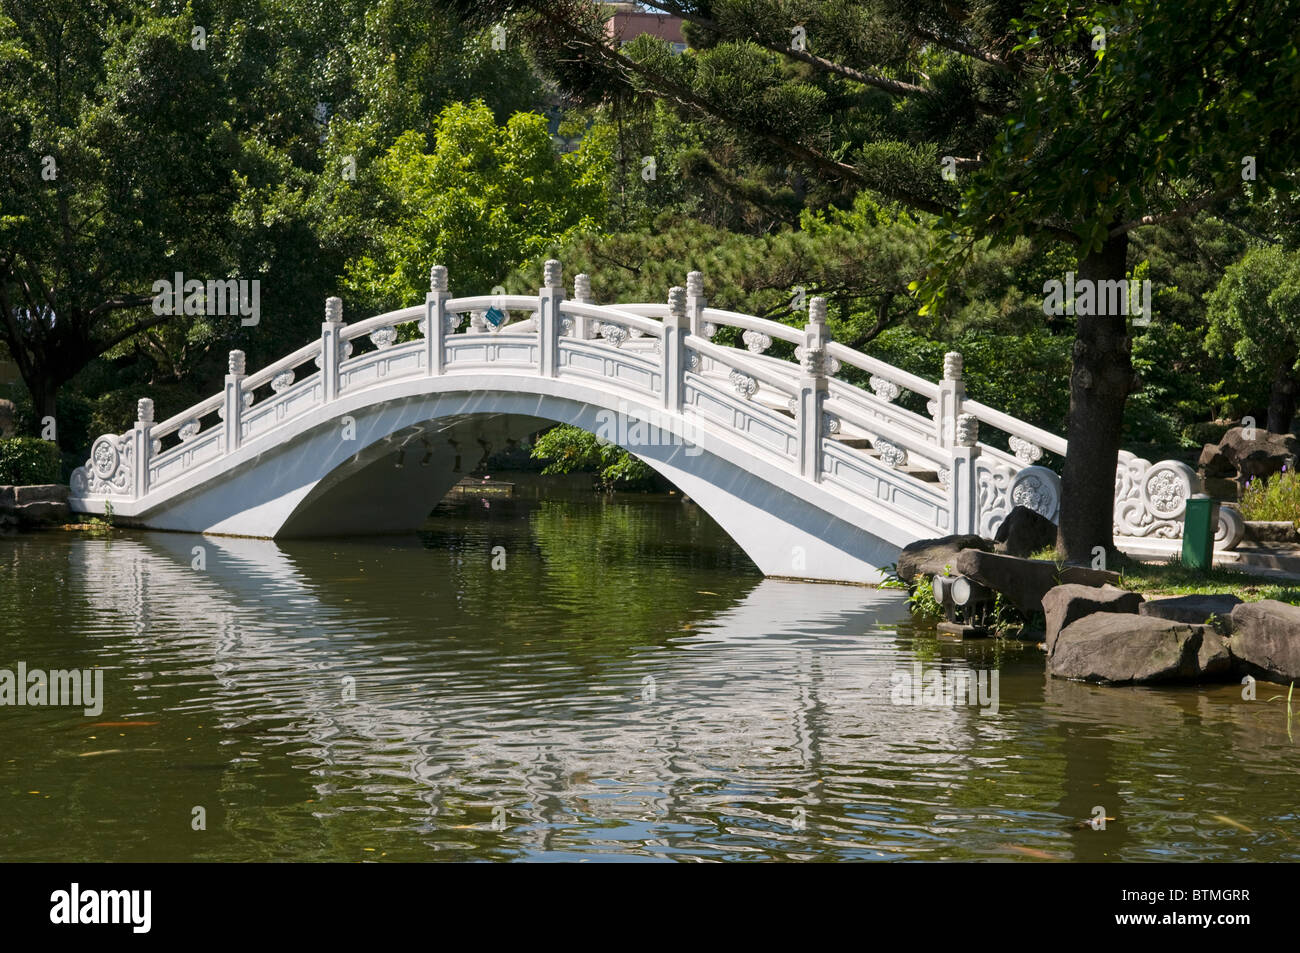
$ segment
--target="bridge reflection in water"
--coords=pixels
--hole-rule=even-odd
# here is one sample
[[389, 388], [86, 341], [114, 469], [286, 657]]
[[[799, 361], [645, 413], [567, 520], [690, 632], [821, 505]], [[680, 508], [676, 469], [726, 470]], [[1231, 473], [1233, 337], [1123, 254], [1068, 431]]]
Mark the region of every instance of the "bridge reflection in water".
[[[1295, 857], [1282, 781], [1298, 767], [1280, 708], [1248, 707], [1231, 688], [1204, 692], [1101, 689], [1046, 680], [1036, 647], [941, 644], [909, 629], [899, 593], [761, 579], [712, 523], [681, 503], [519, 502], [473, 517], [471, 506], [441, 509], [422, 536], [406, 540], [289, 542], [156, 533], [102, 538], [35, 537], [0, 543], [0, 617], [25, 623], [5, 636], [13, 657], [68, 664], [70, 651], [107, 668], [105, 721], [159, 721], [156, 727], [93, 729], [65, 710], [7, 710], [12, 762], [0, 770], [0, 790], [56, 792], [58, 801], [0, 793], [0, 837], [11, 857], [112, 859], [727, 858], [1200, 858]], [[890, 676], [916, 663], [949, 671], [996, 666], [1001, 675], [999, 712], [891, 705]], [[1085, 824], [1098, 803], [1115, 819], [1104, 832]], [[192, 805], [207, 807], [208, 831], [189, 830]], [[489, 568], [494, 545], [508, 554], [504, 572]], [[1227, 815], [1255, 832], [1252, 837], [1212, 819]], [[194, 570], [194, 546], [203, 546], [205, 569]]]

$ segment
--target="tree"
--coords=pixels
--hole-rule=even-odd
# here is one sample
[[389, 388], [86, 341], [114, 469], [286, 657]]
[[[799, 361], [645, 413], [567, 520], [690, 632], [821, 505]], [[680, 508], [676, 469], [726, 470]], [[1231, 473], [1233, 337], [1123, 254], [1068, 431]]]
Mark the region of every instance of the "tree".
[[[1132, 231], [1190, 215], [1241, 193], [1243, 171], [1277, 182], [1281, 158], [1294, 154], [1293, 116], [1300, 98], [1300, 60], [1292, 31], [1258, 27], [1295, 20], [1295, 2], [1194, 0], [1177, 5], [1149, 0], [1099, 6], [1066, 0], [956, 4], [931, 0], [833, 0], [800, 4], [796, 15], [783, 0], [663, 2], [652, 5], [687, 20], [698, 53], [679, 57], [613, 49], [605, 40], [598, 6], [575, 0], [503, 0], [474, 4], [453, 0], [445, 4], [485, 19], [510, 14], [523, 19], [539, 60], [565, 88], [590, 101], [631, 96], [656, 97], [687, 114], [723, 123], [746, 153], [768, 161], [780, 156], [804, 175], [851, 190], [865, 186], [902, 205], [941, 216], [931, 273], [916, 288], [932, 303], [944, 297], [981, 237], [1004, 241], [1023, 236], [1072, 247], [1079, 281], [1125, 280]], [[1086, 561], [1097, 544], [1112, 549], [1112, 489], [1126, 398], [1135, 385], [1125, 316], [1106, 303], [1097, 315], [1080, 315], [1076, 323], [1067, 435], [1072, 449], [1065, 463], [1058, 545], [1070, 561]]]
[[1243, 371], [1268, 381], [1267, 430], [1274, 433], [1289, 433], [1296, 411], [1300, 369], [1300, 257], [1275, 244], [1251, 249], [1228, 268], [1217, 287], [1207, 297], [1209, 328], [1205, 346], [1213, 353], [1235, 357]]
[[484, 103], [449, 105], [440, 115], [433, 130], [434, 150], [427, 153], [423, 134], [409, 130], [376, 162], [362, 186], [374, 199], [370, 249], [347, 263], [345, 285], [358, 299], [375, 308], [386, 309], [423, 300], [431, 261], [447, 265], [455, 286], [481, 293], [500, 283], [513, 266], [551, 244], [596, 227], [605, 214], [610, 157], [607, 143], [591, 136], [573, 153], [557, 154], [553, 148], [544, 116], [518, 112], [499, 126]]

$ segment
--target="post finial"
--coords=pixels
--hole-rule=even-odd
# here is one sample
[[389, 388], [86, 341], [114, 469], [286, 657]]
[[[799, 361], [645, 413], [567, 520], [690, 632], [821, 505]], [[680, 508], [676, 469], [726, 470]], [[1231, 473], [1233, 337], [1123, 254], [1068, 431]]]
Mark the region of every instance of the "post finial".
[[944, 355], [943, 375], [945, 380], [961, 380], [963, 371], [963, 361], [962, 356], [959, 352], [951, 351]]
[[435, 265], [431, 267], [430, 276], [430, 292], [446, 292], [448, 289], [448, 271], [446, 266], [442, 265]]
[[978, 444], [979, 421], [976, 416], [969, 414], [962, 414], [957, 417], [956, 436], [956, 441], [959, 446], [968, 447], [974, 447]]
[[148, 398], [140, 398], [137, 403], [137, 412], [138, 422], [142, 424], [150, 424], [154, 423], [154, 403], [152, 399]]
[[584, 273], [575, 276], [574, 283], [574, 296], [577, 301], [581, 303], [591, 302], [592, 298], [590, 276]]
[[563, 282], [563, 272], [561, 262], [555, 259], [550, 259], [545, 262], [544, 271], [544, 283], [547, 288], [557, 289], [562, 288]]
[[703, 274], [699, 271], [690, 271], [687, 276], [686, 293], [692, 297], [703, 297]]
[[231, 350], [228, 356], [228, 371], [229, 375], [242, 376], [246, 373], [246, 358], [245, 353], [241, 350]]
[[827, 300], [823, 297], [814, 297], [809, 300], [809, 311], [808, 318], [810, 323], [820, 325], [825, 324], [827, 313]]
[[681, 318], [685, 318], [686, 308], [686, 289], [680, 286], [674, 286], [669, 290], [668, 297], [668, 303], [670, 311], [673, 315]]
[[335, 296], [330, 296], [326, 302], [326, 323], [338, 324], [342, 323], [342, 298]]

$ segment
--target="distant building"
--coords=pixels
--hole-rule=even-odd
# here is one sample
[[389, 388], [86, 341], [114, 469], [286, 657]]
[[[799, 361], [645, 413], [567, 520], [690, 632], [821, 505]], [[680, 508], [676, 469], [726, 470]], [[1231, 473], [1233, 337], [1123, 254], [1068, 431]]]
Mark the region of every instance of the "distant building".
[[669, 43], [675, 53], [682, 53], [687, 46], [682, 33], [682, 21], [680, 17], [645, 10], [636, 2], [605, 3], [606, 12], [612, 12], [612, 17], [606, 24], [607, 35], [618, 45], [622, 45], [642, 35], [648, 34]]

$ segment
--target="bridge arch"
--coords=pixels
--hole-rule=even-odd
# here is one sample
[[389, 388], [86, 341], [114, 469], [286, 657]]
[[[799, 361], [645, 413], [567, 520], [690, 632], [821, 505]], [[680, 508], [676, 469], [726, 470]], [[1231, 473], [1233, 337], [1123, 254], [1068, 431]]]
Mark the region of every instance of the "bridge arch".
[[[339, 299], [329, 298], [320, 339], [249, 375], [242, 352], [232, 351], [223, 391], [159, 424], [146, 397], [131, 432], [100, 436], [72, 480], [70, 507], [154, 528], [261, 537], [413, 530], [455, 481], [455, 450], [489, 432], [505, 439], [556, 420], [618, 441], [697, 501], [769, 576], [876, 583], [904, 544], [960, 531], [992, 534], [1013, 505], [1027, 505], [1054, 519], [1059, 502], [1059, 478], [1035, 462], [1047, 451], [1063, 456], [1065, 440], [965, 397], [960, 355], [949, 354], [936, 384], [829, 340], [823, 299], [813, 297], [804, 329], [706, 306], [702, 276], [694, 271], [666, 304], [595, 305], [585, 276], [577, 276], [574, 299], [565, 299], [558, 262], [547, 262], [545, 286], [536, 295], [450, 296], [445, 269], [434, 267], [426, 303], [346, 325]], [[1188, 467], [1168, 461], [1153, 465], [1125, 454], [1117, 476], [1117, 533], [1178, 535], [1182, 502], [1200, 486]], [[1008, 451], [979, 440], [981, 422], [1008, 435]], [[744, 347], [725, 346], [712, 340], [720, 327], [734, 327]], [[609, 420], [653, 422], [652, 438], [630, 426], [609, 432]], [[925, 399], [928, 416], [900, 406], [904, 390]], [[869, 390], [836, 376], [851, 367], [869, 379]], [[418, 333], [399, 343], [400, 331], [418, 323]]]

